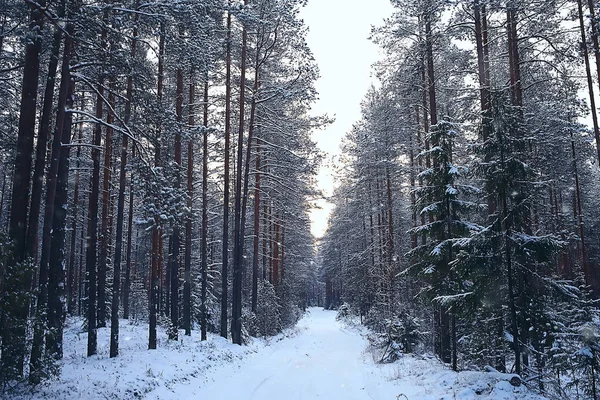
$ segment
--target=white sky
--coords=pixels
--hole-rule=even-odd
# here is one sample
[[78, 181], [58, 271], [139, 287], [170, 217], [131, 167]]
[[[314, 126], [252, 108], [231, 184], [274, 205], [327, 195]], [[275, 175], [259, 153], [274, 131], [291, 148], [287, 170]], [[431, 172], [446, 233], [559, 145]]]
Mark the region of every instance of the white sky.
[[[375, 78], [371, 77], [371, 66], [379, 57], [377, 46], [368, 40], [372, 25], [381, 25], [383, 19], [394, 11], [388, 0], [309, 0], [308, 4], [301, 12], [301, 16], [310, 29], [307, 39], [320, 69], [321, 77], [316, 84], [320, 99], [313, 108], [314, 114], [322, 114], [326, 113], [337, 120], [325, 130], [317, 131], [314, 136], [319, 148], [329, 156], [318, 177], [318, 186], [328, 196], [332, 194], [333, 186], [332, 164], [340, 153], [339, 146], [344, 135], [360, 117], [360, 103], [371, 84], [375, 83]], [[311, 211], [311, 231], [317, 237], [321, 237], [327, 228], [327, 218], [333, 206], [323, 199], [317, 203], [322, 208]]]

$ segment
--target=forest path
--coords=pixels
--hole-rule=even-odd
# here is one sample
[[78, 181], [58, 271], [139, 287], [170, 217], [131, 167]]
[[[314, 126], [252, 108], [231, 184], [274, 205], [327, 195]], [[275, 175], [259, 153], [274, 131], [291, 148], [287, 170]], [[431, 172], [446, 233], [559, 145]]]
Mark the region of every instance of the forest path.
[[217, 369], [205, 376], [170, 388], [180, 398], [259, 400], [283, 399], [290, 400], [314, 399], [343, 400], [395, 399], [396, 394], [381, 392], [390, 392], [390, 382], [367, 365], [367, 357], [363, 353], [367, 342], [356, 330], [348, 330], [340, 323], [335, 320], [336, 312], [312, 307], [298, 325], [298, 332], [295, 336], [282, 339], [246, 358], [237, 365], [228, 365]]

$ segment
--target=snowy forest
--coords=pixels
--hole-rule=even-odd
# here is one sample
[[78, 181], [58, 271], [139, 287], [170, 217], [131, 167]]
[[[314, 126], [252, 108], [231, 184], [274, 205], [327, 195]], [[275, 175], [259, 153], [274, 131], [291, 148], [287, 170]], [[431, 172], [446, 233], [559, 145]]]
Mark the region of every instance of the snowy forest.
[[320, 252], [328, 308], [342, 306], [376, 330], [392, 332], [409, 347], [419, 343], [455, 370], [490, 367], [519, 374], [539, 389], [558, 398], [598, 398], [599, 339], [597, 305], [600, 288], [599, 180], [600, 140], [596, 104], [600, 74], [599, 30], [594, 1], [473, 1], [393, 0], [396, 12], [371, 33], [386, 56], [374, 67], [382, 86], [372, 88], [362, 102], [362, 115], [345, 138], [333, 213]]
[[107, 347], [109, 359], [123, 357], [123, 331], [142, 325], [145, 354], [197, 337], [203, 343], [213, 335], [238, 345], [283, 334], [321, 305], [349, 323], [358, 320], [370, 333], [371, 346], [384, 348], [380, 363], [395, 362], [404, 354], [433, 355], [452, 371], [493, 371], [550, 399], [598, 399], [600, 372], [600, 214], [600, 130], [595, 102], [600, 92], [600, 21], [594, 0], [390, 0], [396, 11], [370, 31], [383, 56], [372, 68], [378, 81], [366, 94], [355, 123], [345, 137], [335, 171], [334, 207], [323, 238], [311, 235], [310, 211], [321, 196], [315, 181], [325, 158], [313, 139], [333, 121], [312, 111], [320, 71], [306, 40], [309, 27], [300, 16], [307, 0], [0, 0], [0, 394], [13, 394], [60, 376], [70, 341], [64, 340], [68, 328], [85, 341], [85, 357], [93, 357]]
[[97, 329], [110, 326], [110, 357], [119, 356], [119, 317], [148, 322], [148, 349], [157, 348], [157, 324], [169, 327], [169, 338], [176, 341], [181, 327], [188, 336], [194, 326], [205, 339], [208, 331], [217, 332], [241, 345], [247, 335], [271, 335], [296, 322], [311, 295], [317, 275], [312, 265], [314, 249], [308, 216], [312, 177], [320, 159], [309, 133], [326, 121], [308, 116], [318, 70], [304, 39], [306, 28], [298, 18], [299, 1], [232, 2], [197, 0], [153, 2], [16, 1], [1, 2], [0, 70], [2, 184], [0, 215], [2, 230], [0, 260], [1, 321], [1, 380], [5, 383], [26, 378], [34, 384], [52, 373], [55, 362], [63, 356], [63, 326], [66, 315], [85, 317], [88, 357], [97, 353]]

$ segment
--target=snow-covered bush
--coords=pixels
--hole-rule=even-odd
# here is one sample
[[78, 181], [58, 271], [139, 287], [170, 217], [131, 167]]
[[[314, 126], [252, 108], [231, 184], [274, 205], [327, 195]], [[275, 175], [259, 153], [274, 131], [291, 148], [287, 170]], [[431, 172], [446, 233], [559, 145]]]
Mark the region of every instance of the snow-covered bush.
[[272, 284], [267, 281], [259, 281], [258, 286], [258, 302], [256, 314], [247, 315], [244, 324], [251, 336], [271, 336], [276, 334], [282, 329], [281, 316], [281, 310], [275, 288]]
[[371, 350], [377, 353], [376, 361], [383, 363], [391, 363], [396, 361], [404, 354], [414, 352], [420, 344], [422, 344], [425, 333], [420, 330], [421, 324], [418, 318], [413, 317], [406, 313], [404, 313], [399, 316], [384, 321], [384, 332], [374, 332], [367, 337], [370, 343]]
[[385, 309], [378, 307], [372, 307], [367, 313], [364, 319], [364, 325], [373, 331], [379, 333], [384, 333], [387, 327], [386, 322], [388, 320], [392, 317], [389, 311]]
[[337, 311], [336, 320], [339, 321], [348, 321], [352, 316], [352, 309], [350, 305], [345, 302], [341, 305], [340, 305]]

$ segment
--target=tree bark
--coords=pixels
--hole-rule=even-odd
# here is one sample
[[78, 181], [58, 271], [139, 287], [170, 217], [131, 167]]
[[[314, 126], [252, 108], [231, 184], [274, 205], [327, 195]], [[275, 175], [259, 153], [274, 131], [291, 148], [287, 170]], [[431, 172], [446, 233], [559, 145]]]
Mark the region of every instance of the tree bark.
[[[247, 39], [247, 30], [245, 25], [243, 25], [242, 32], [241, 67], [239, 109], [239, 126], [238, 133], [235, 196], [234, 239], [234, 253], [233, 276], [232, 301], [232, 319], [231, 323], [232, 341], [235, 344], [242, 345], [241, 333], [242, 327], [242, 285], [243, 269], [242, 265], [243, 251], [243, 244], [244, 240], [243, 233], [242, 205], [243, 141], [245, 122], [245, 97], [246, 75]], [[244, 5], [248, 5], [248, 0], [244, 0]], [[247, 182], [245, 188], [247, 191]]]
[[258, 137], [256, 137], [256, 147], [255, 170], [254, 210], [254, 221], [253, 225], [254, 229], [253, 242], [253, 252], [252, 275], [252, 302], [251, 306], [252, 312], [257, 313], [258, 293], [258, 274], [259, 250], [260, 228], [260, 177], [261, 179], [260, 168], [261, 164], [260, 145]]
[[203, 110], [203, 154], [202, 163], [203, 167], [202, 184], [202, 227], [201, 250], [201, 340], [207, 340], [207, 317], [206, 313], [207, 285], [208, 276], [207, 247], [208, 225], [208, 99], [208, 89], [209, 91], [208, 72], [205, 75]]
[[73, 199], [73, 218], [71, 228], [70, 258], [69, 262], [67, 284], [68, 291], [67, 306], [67, 312], [69, 315], [73, 315], [73, 309], [75, 301], [75, 295], [78, 286], [77, 273], [75, 265], [76, 251], [77, 228], [79, 209], [80, 162], [81, 148], [83, 137], [83, 124], [80, 123], [78, 137], [77, 158]]
[[[193, 142], [190, 138], [188, 142], [187, 155], [187, 190], [188, 200], [187, 198], [188, 215], [186, 219], [186, 238], [184, 262], [184, 291], [183, 324], [185, 331], [185, 335], [191, 336], [191, 262], [192, 240], [192, 222], [191, 217], [192, 211], [193, 179]], [[188, 122], [189, 128], [193, 127], [195, 123], [194, 118], [194, 110], [193, 106], [195, 101], [195, 95], [193, 73], [191, 73], [189, 87]]]
[[[44, 179], [44, 172], [46, 163], [47, 141], [50, 133], [51, 115], [53, 111], [55, 83], [62, 38], [62, 30], [55, 26], [54, 30], [52, 47], [48, 69], [42, 109], [42, 114], [39, 126], [37, 143], [36, 144], [36, 155], [32, 183], [31, 200], [27, 233], [26, 257], [35, 257], [35, 250], [37, 246], [38, 240], [39, 219]], [[58, 17], [64, 17], [64, 2], [61, 2], [58, 12]]]
[[[126, 177], [126, 173], [128, 150], [128, 144], [129, 138], [127, 133], [122, 134], [120, 163], [119, 170], [119, 185], [117, 207], [117, 222], [116, 239], [113, 266], [113, 280], [111, 308], [111, 333], [109, 355], [111, 358], [116, 357], [119, 353], [119, 309], [121, 285], [121, 269], [125, 199]], [[125, 110], [124, 113], [124, 129], [127, 130], [131, 115], [131, 106], [133, 95], [133, 73], [131, 70], [127, 79]], [[137, 36], [137, 29], [134, 28], [130, 54], [132, 60], [136, 58]]]
[[[48, 310], [48, 332], [46, 336], [46, 353], [55, 360], [62, 359], [63, 355], [63, 349], [62, 344], [65, 314], [63, 305], [65, 273], [63, 266], [66, 258], [65, 251], [67, 212], [69, 167], [72, 118], [72, 112], [67, 112], [63, 109], [64, 117], [55, 201], [54, 206], [55, 210], [52, 227], [52, 235], [49, 265]], [[69, 54], [64, 57], [62, 79], [66, 80], [68, 90], [66, 102], [66, 109], [72, 109], [74, 97], [74, 81], [70, 76], [69, 65], [72, 49], [72, 44], [70, 40], [65, 45], [65, 51]], [[66, 29], [69, 37], [73, 36], [74, 24], [68, 24]]]
[[226, 56], [225, 109], [225, 137], [224, 160], [224, 194], [223, 223], [222, 250], [222, 269], [221, 306], [220, 333], [222, 337], [227, 338], [228, 284], [228, 262], [229, 222], [229, 163], [230, 141], [231, 92], [231, 13], [228, 11], [227, 20]]
[[[26, 247], [26, 224], [28, 213], [31, 167], [33, 147], [39, 77], [41, 44], [42, 38], [43, 16], [37, 7], [32, 7], [30, 11], [29, 39], [25, 49], [25, 62], [24, 66], [16, 153], [11, 194], [9, 234], [13, 244], [13, 264], [17, 265], [24, 260]], [[4, 312], [2, 324], [2, 349], [1, 368], [6, 374], [7, 379], [17, 379], [23, 375], [23, 367], [25, 352], [26, 329], [29, 303], [25, 298], [25, 301], [16, 301], [13, 308]], [[19, 293], [26, 293], [29, 289], [32, 277], [31, 270], [22, 275], [19, 271], [8, 271], [4, 280], [4, 291], [1, 295], [15, 295]], [[40, 5], [45, 7], [45, 1], [41, 0]]]
[[[157, 216], [155, 216], [152, 238], [151, 268], [150, 285], [150, 305], [149, 328], [149, 338], [148, 349], [156, 349], [157, 343], [157, 334], [156, 330], [157, 320], [157, 314], [159, 303], [159, 287], [161, 275], [162, 253], [162, 242], [161, 238], [162, 234], [161, 222]], [[164, 22], [160, 22], [160, 29], [158, 67], [157, 94], [157, 102], [160, 108], [162, 108], [163, 87], [164, 79], [165, 30]], [[160, 149], [160, 138], [157, 137], [155, 145], [155, 166], [159, 167], [161, 158]], [[158, 128], [158, 135], [160, 135], [160, 125]]]
[[[172, 247], [171, 246], [170, 278], [170, 306], [171, 328], [169, 334], [169, 340], [178, 340], [179, 314], [179, 303], [178, 299], [179, 283], [180, 249], [180, 243], [181, 237], [179, 223], [176, 221], [172, 231], [171, 241]], [[176, 116], [178, 124], [175, 136], [174, 145], [174, 155], [176, 167], [175, 186], [176, 191], [179, 191], [181, 184], [182, 154], [181, 141], [181, 133], [183, 118], [183, 72], [181, 68], [178, 68], [176, 74]], [[183, 32], [180, 27], [180, 34]]]
[[[46, 340], [46, 353], [55, 359], [62, 358], [62, 348], [56, 346], [59, 342], [56, 338], [57, 331], [60, 327], [62, 315], [62, 307], [58, 283], [62, 281], [63, 272], [60, 253], [64, 253], [64, 242], [66, 211], [63, 206], [66, 201], [66, 181], [68, 177], [68, 152], [63, 155], [62, 142], [70, 143], [70, 112], [67, 118], [66, 108], [72, 105], [72, 91], [69, 67], [71, 48], [71, 35], [66, 35], [62, 62], [61, 83], [59, 93], [55, 135], [52, 146], [51, 161], [46, 182], [46, 194], [41, 256], [39, 271], [39, 289], [37, 299], [37, 310], [30, 362], [30, 382], [37, 384], [41, 379], [43, 371], [42, 358], [42, 351], [44, 344], [44, 336]], [[69, 28], [72, 33], [73, 27], [70, 23]], [[59, 172], [62, 176], [59, 184]], [[52, 302], [49, 298], [52, 293]], [[53, 245], [62, 247], [52, 247]]]

